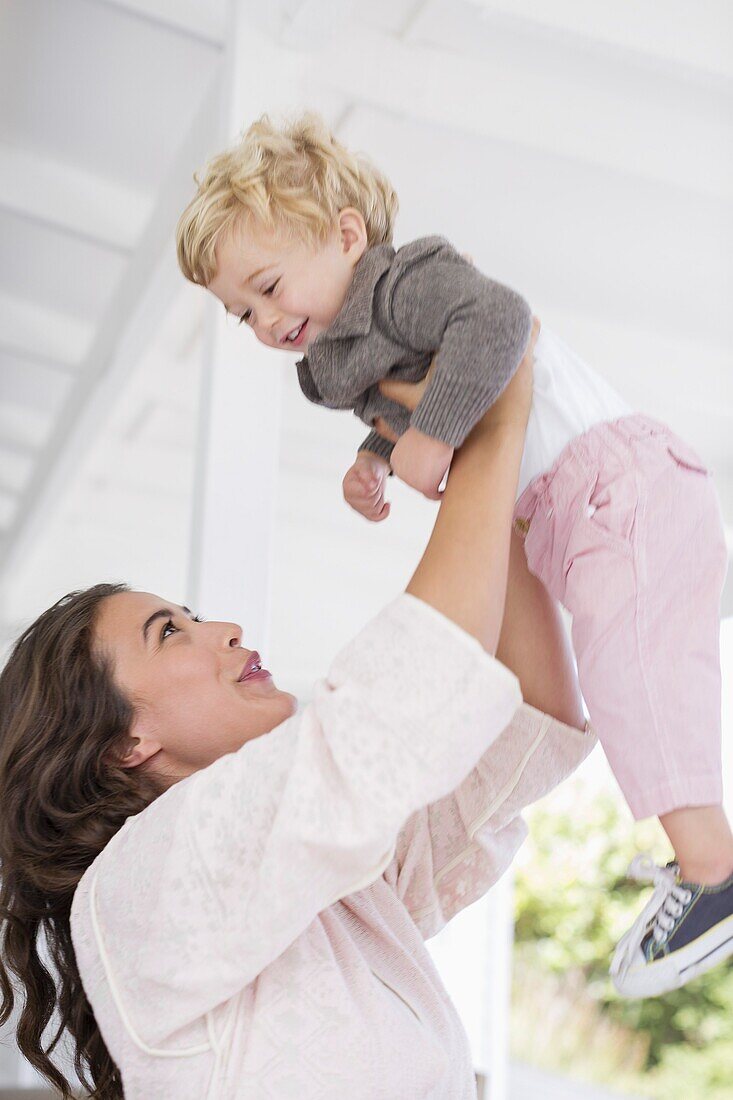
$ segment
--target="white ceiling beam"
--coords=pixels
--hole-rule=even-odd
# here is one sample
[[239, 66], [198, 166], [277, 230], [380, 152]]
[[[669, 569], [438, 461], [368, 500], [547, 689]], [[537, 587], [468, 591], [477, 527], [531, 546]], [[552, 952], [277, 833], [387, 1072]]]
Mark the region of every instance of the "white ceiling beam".
[[17, 494], [14, 494], [2, 487], [0, 490], [0, 530], [4, 531], [9, 529], [16, 514], [20, 498]]
[[[623, 110], [618, 88], [609, 83], [590, 84], [567, 68], [539, 67], [523, 58], [520, 40], [515, 51], [489, 64], [438, 48], [410, 43], [382, 33], [360, 29], [358, 55], [349, 41], [335, 34], [317, 51], [304, 53], [291, 48], [282, 51], [281, 68], [301, 67], [305, 86], [338, 89], [356, 102], [483, 137], [536, 148], [653, 181], [729, 200], [733, 173], [733, 146], [730, 122], [724, 117], [707, 117], [689, 110], [685, 116], [669, 111], [662, 100], [641, 99], [633, 103], [633, 116]], [[291, 28], [289, 42], [297, 35], [297, 28]]]
[[17, 355], [11, 355], [0, 346], [0, 402], [7, 400], [54, 412], [58, 407], [70, 383], [69, 374], [55, 366]]
[[32, 475], [33, 460], [30, 452], [23, 452], [12, 446], [7, 446], [0, 440], [0, 489], [12, 493], [21, 493]]
[[23, 364], [63, 375], [73, 373], [75, 369], [75, 364], [70, 362], [62, 362], [55, 358], [47, 357], [42, 354], [34, 352], [30, 349], [11, 345], [0, 333], [0, 374], [4, 369], [4, 364], [12, 360]]
[[58, 362], [64, 368], [73, 367], [81, 361], [89, 350], [93, 335], [92, 326], [68, 314], [53, 310], [28, 299], [0, 291], [0, 349], [15, 354], [46, 362]]
[[6, 445], [19, 449], [26, 449], [32, 452], [38, 450], [46, 444], [52, 430], [53, 418], [51, 414], [39, 408], [33, 408], [26, 404], [5, 400], [0, 403], [0, 440]]
[[76, 378], [31, 480], [2, 548], [0, 567], [4, 584], [30, 551], [40, 530], [55, 511], [86, 452], [107, 421], [112, 407], [133, 366], [139, 361], [161, 318], [180, 286], [181, 276], [175, 261], [174, 229], [180, 211], [192, 195], [192, 172], [210, 152], [211, 132], [216, 120], [220, 94], [219, 81], [213, 82], [159, 192], [146, 228]]
[[219, 48], [223, 47], [228, 17], [228, 0], [97, 0], [97, 2], [120, 9], [136, 17], [197, 39]]
[[3, 438], [0, 443], [0, 449], [5, 453], [13, 455], [21, 459], [32, 461], [37, 449], [32, 444], [27, 441], [17, 441], [7, 438]]
[[592, 0], [554, 0], [550, 3], [545, 0], [470, 0], [488, 16], [499, 16], [520, 21], [529, 26], [557, 32], [602, 46], [631, 53], [668, 67], [681, 67], [728, 79], [733, 78], [733, 52], [730, 47], [733, 36], [733, 7], [728, 0], [663, 0]]
[[51, 226], [90, 242], [127, 253], [135, 247], [150, 211], [151, 201], [148, 195], [112, 180], [63, 164], [31, 150], [0, 144], [0, 208], [47, 226]]
[[[515, 47], [490, 61], [410, 39], [415, 25], [419, 35], [423, 16], [430, 17], [430, 5], [422, 6], [408, 24], [406, 36], [398, 36], [358, 26], [359, 51], [352, 49], [354, 28], [340, 8], [329, 22], [326, 7], [305, 3], [276, 39], [254, 12], [250, 28], [252, 64], [259, 70], [261, 53], [269, 58], [270, 84], [275, 73], [300, 89], [297, 103], [310, 102], [325, 92], [346, 98], [356, 109], [363, 105], [457, 131], [514, 145], [536, 148], [567, 159], [592, 164], [661, 185], [730, 201], [733, 178], [732, 124], [724, 112], [703, 111], [693, 103], [671, 110], [664, 96], [635, 95], [629, 73], [621, 66], [617, 80], [589, 81], [587, 56], [578, 42], [578, 66], [537, 65], [535, 57], [527, 58], [524, 37], [517, 35]], [[685, 80], [678, 73], [669, 85], [679, 91]]]

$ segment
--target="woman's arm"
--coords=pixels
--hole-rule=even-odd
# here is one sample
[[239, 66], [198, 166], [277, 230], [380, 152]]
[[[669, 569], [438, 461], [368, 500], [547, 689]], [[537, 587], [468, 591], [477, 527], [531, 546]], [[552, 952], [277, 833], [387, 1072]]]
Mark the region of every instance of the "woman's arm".
[[[134, 1041], [159, 1049], [175, 1045], [175, 1036], [248, 984], [285, 951], [326, 907], [374, 882], [391, 862], [399, 829], [413, 812], [454, 790], [510, 721], [521, 700], [516, 678], [480, 647], [494, 645], [504, 597], [510, 509], [517, 474], [528, 379], [526, 374], [466, 446], [466, 461], [458, 463], [427, 549], [407, 592], [387, 607], [341, 651], [305, 709], [280, 726], [182, 781], [125, 825], [99, 856], [76, 891], [72, 912], [72, 936], [93, 1007], [109, 1033], [125, 1029]], [[477, 499], [482, 493], [495, 496], [492, 509]]]
[[452, 792], [418, 811], [406, 822], [397, 839], [395, 857], [383, 875], [405, 905], [425, 938], [433, 936], [458, 912], [484, 895], [508, 867], [527, 832], [521, 812], [566, 779], [588, 755], [597, 741], [589, 730], [568, 726], [526, 704], [520, 707], [507, 727], [482, 755], [474, 768]]
[[427, 547], [406, 591], [430, 605], [477, 639], [488, 652], [495, 653], [502, 623], [506, 590], [512, 517], [532, 389], [532, 351], [538, 328], [536, 324], [528, 353], [503, 394], [476, 425], [454, 458], [434, 528]]
[[[541, 583], [528, 570], [523, 545], [514, 533], [510, 540], [508, 585], [500, 637], [495, 652], [499, 660], [518, 676], [525, 702], [574, 727], [582, 728], [584, 723], [582, 703], [572, 656], [558, 606]], [[418, 383], [390, 382], [384, 383], [393, 399], [405, 405], [408, 410], [414, 409], [421, 399], [434, 369], [433, 364], [427, 378]], [[535, 317], [527, 356], [530, 357], [539, 331], [539, 323]], [[379, 421], [380, 430], [388, 435], [389, 426]]]

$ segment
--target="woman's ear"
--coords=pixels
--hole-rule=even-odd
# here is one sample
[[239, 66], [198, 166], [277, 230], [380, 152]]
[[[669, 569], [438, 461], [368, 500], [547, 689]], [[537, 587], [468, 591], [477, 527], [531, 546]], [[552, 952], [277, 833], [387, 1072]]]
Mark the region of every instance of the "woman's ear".
[[127, 741], [122, 749], [118, 751], [118, 763], [125, 768], [131, 768], [136, 767], [145, 762], [162, 749], [162, 744], [153, 737], [152, 729], [147, 728], [146, 722], [143, 716], [137, 715], [130, 730]]
[[368, 247], [367, 231], [363, 216], [356, 208], [348, 207], [339, 212], [338, 225], [342, 250], [352, 266], [356, 264]]
[[135, 744], [129, 747], [125, 753], [119, 760], [120, 765], [124, 768], [133, 768], [138, 766], [148, 760], [160, 750], [161, 745], [155, 745], [151, 742], [137, 740]]

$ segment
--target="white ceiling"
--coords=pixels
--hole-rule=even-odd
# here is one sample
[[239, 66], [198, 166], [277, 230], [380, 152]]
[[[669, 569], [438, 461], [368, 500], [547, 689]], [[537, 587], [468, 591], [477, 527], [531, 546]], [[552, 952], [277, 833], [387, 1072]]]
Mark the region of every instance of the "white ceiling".
[[[684, 432], [715, 467], [727, 525], [733, 529], [733, 388], [729, 321], [733, 276], [733, 10], [725, 0], [598, 0], [592, 6], [576, 0], [363, 0], [279, 0], [260, 5], [240, 0], [237, 10], [253, 40], [250, 93], [232, 107], [245, 123], [266, 104], [320, 107], [349, 142], [368, 151], [393, 178], [401, 197], [398, 240], [437, 230], [451, 237], [490, 273], [509, 282], [633, 403]], [[192, 187], [191, 174], [220, 143], [219, 89], [229, 37], [229, 5], [222, 0], [0, 0], [0, 624], [5, 636], [67, 588], [113, 575], [170, 590], [185, 587], [205, 294], [184, 284], [175, 268], [171, 229]], [[367, 537], [339, 516], [338, 484], [346, 456], [362, 435], [358, 426], [306, 406], [288, 375], [285, 390], [279, 528], [308, 542], [316, 521], [346, 540]], [[286, 592], [300, 583], [295, 574], [280, 578]], [[163, 560], [158, 547], [172, 531]]]

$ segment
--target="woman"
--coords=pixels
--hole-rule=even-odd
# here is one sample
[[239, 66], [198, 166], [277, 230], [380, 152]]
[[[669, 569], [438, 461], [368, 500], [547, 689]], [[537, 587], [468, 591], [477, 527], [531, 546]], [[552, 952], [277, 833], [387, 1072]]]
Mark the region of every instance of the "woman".
[[[13, 978], [27, 994], [17, 1034], [22, 1052], [68, 1097], [68, 1086], [47, 1055], [58, 1036], [40, 1041], [55, 1006], [75, 1043], [76, 1070], [98, 1097], [155, 1100], [336, 1097], [357, 1100], [475, 1097], [467, 1039], [422, 941], [498, 879], [525, 835], [519, 810], [569, 773], [592, 747], [593, 738], [522, 704], [517, 678], [494, 658], [504, 611], [512, 511], [531, 389], [531, 365], [528, 360], [456, 456], [431, 538], [406, 592], [381, 611], [336, 658], [302, 713], [263, 669], [234, 624], [193, 621], [187, 611], [151, 595], [105, 585], [68, 597], [41, 616], [20, 639], [0, 680], [0, 827], [3, 1018], [13, 1006]], [[43, 929], [56, 972], [54, 981], [38, 955], [37, 935]], [[408, 386], [384, 390], [409, 404]], [[553, 670], [545, 694], [559, 693]]]

